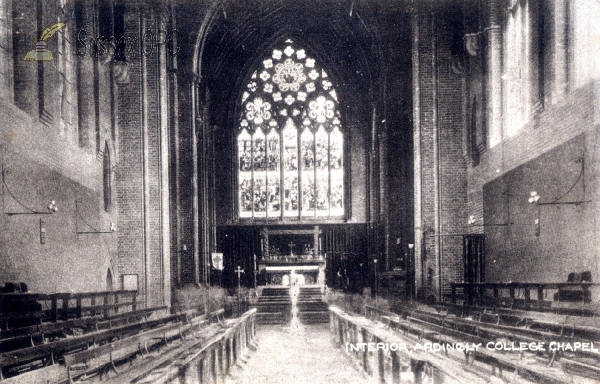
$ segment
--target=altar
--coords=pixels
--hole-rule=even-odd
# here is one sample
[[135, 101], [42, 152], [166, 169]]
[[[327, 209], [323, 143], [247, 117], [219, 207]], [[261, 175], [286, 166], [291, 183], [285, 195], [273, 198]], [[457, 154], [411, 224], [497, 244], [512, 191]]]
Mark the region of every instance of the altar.
[[325, 272], [326, 262], [321, 247], [320, 231], [317, 225], [310, 229], [296, 228], [292, 229], [264, 227], [261, 231], [261, 241], [262, 257], [258, 263], [258, 272], [265, 277], [261, 280], [270, 286], [289, 286], [296, 283], [301, 286], [317, 286], [325, 289]]

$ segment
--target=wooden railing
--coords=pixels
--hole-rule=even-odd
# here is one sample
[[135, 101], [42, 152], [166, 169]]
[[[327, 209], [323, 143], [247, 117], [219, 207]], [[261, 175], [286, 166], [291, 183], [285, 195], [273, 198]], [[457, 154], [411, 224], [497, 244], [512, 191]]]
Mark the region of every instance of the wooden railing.
[[106, 318], [123, 311], [135, 311], [137, 307], [137, 290], [122, 290], [120, 291], [88, 292], [84, 293], [60, 293], [50, 294], [28, 293], [10, 293], [0, 294], [0, 325], [4, 331], [11, 328], [16, 328], [20, 325], [33, 325], [29, 323], [54, 322], [71, 319], [77, 319], [88, 316], [102, 316]]
[[[457, 304], [459, 300], [468, 305], [483, 305], [503, 307], [516, 307], [533, 310], [546, 310], [556, 303], [552, 298], [548, 301], [548, 292], [569, 289], [578, 289], [582, 291], [582, 300], [579, 304], [583, 306], [588, 303], [591, 296], [591, 290], [595, 287], [600, 287], [599, 283], [584, 282], [572, 283], [545, 283], [523, 282], [510, 282], [506, 283], [498, 282], [489, 282], [485, 283], [451, 283], [452, 292], [450, 298], [453, 304]], [[458, 291], [462, 291], [461, 295]]]

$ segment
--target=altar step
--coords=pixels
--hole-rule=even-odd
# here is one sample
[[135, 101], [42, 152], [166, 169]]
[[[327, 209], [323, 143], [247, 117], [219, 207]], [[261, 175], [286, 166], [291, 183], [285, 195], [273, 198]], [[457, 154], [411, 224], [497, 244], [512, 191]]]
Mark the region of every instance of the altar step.
[[329, 315], [328, 304], [322, 300], [321, 289], [318, 287], [301, 287], [299, 293], [297, 303], [296, 303], [298, 311], [298, 319], [304, 324], [327, 323], [329, 322]]
[[289, 288], [269, 288], [265, 287], [262, 291], [262, 293], [256, 305], [257, 310], [256, 317], [257, 323], [262, 324], [280, 324], [288, 322], [291, 317], [292, 302], [289, 293]]
[[288, 297], [289, 299], [289, 294], [290, 288], [286, 287], [264, 287], [262, 291], [261, 297]]

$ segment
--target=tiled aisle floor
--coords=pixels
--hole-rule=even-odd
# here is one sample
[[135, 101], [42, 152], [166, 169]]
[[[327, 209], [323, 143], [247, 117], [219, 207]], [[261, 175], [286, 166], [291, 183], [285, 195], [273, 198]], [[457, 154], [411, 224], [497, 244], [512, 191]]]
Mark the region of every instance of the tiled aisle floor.
[[247, 363], [240, 363], [242, 368], [235, 366], [226, 380], [227, 384], [266, 384], [309, 383], [313, 384], [338, 383], [359, 383], [372, 382], [363, 372], [355, 368], [350, 360], [340, 348], [336, 348], [331, 338], [329, 324], [305, 325], [299, 324], [294, 316], [291, 325], [282, 325], [258, 326], [257, 331], [258, 350], [250, 353], [250, 357]]

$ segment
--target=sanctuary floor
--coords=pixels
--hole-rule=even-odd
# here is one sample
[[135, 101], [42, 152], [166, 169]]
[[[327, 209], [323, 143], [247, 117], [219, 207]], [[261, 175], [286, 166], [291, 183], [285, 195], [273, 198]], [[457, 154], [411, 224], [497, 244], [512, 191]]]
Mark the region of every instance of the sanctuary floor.
[[369, 383], [373, 380], [363, 372], [358, 370], [340, 348], [336, 347], [331, 338], [329, 324], [303, 325], [294, 317], [289, 325], [265, 325], [257, 327], [257, 339], [259, 346], [257, 351], [251, 352], [249, 361], [233, 368], [226, 380], [227, 384], [247, 384], [262, 383], [267, 384], [300, 383], [322, 384], [331, 383]]

